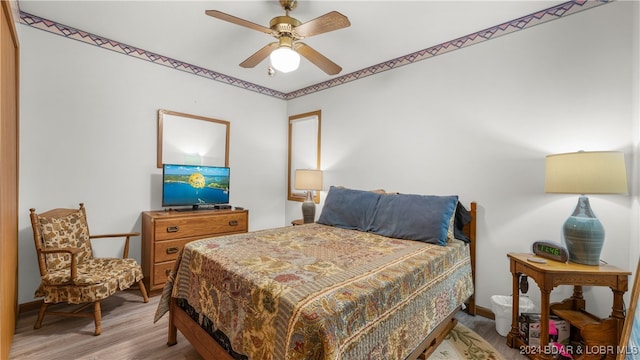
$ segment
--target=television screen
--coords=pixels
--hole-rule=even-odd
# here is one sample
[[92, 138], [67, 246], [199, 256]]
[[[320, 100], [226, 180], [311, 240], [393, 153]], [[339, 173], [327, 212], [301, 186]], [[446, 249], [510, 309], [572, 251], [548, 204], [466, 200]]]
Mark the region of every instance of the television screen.
[[229, 202], [229, 189], [230, 169], [226, 167], [191, 165], [163, 164], [163, 171], [162, 202], [162, 207], [181, 206], [191, 206], [195, 209], [202, 205], [225, 204]]

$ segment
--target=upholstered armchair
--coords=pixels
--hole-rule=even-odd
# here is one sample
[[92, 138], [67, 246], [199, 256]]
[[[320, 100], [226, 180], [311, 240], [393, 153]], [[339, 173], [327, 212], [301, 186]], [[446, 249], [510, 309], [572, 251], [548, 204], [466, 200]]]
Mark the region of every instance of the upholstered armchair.
[[[101, 335], [101, 314], [100, 301], [120, 290], [124, 290], [137, 283], [145, 303], [148, 302], [148, 296], [142, 280], [143, 276], [141, 268], [135, 259], [128, 258], [129, 242], [130, 237], [139, 235], [139, 233], [126, 233], [103, 235], [90, 235], [83, 202], [78, 209], [54, 209], [38, 215], [32, 207], [30, 214], [41, 279], [41, 283], [35, 293], [35, 297], [44, 297], [34, 328], [39, 329], [46, 314], [93, 318], [95, 323], [95, 335]], [[125, 242], [123, 258], [94, 258], [91, 241], [98, 238], [125, 238]], [[58, 303], [77, 304], [82, 306], [72, 311], [48, 311], [48, 305]], [[93, 312], [82, 311], [93, 304]]]

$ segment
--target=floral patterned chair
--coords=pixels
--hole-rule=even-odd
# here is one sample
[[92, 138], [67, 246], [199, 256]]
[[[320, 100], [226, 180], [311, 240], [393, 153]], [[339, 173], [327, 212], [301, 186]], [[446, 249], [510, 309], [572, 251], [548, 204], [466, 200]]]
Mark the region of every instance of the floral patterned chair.
[[[84, 206], [81, 202], [79, 209], [54, 209], [38, 215], [32, 207], [30, 214], [41, 278], [41, 283], [35, 293], [35, 297], [44, 297], [34, 328], [40, 328], [45, 314], [93, 318], [95, 323], [95, 335], [101, 335], [101, 315], [100, 300], [104, 299], [119, 290], [125, 290], [137, 282], [145, 303], [148, 303], [148, 296], [142, 280], [143, 276], [141, 268], [135, 259], [128, 258], [129, 240], [130, 236], [138, 236], [140, 233], [128, 233], [101, 235], [90, 235]], [[94, 258], [90, 239], [110, 237], [126, 238], [125, 242], [123, 258]], [[58, 303], [83, 304], [78, 308], [70, 312], [56, 311], [47, 311], [49, 305]], [[93, 305], [93, 312], [81, 312], [86, 308]]]

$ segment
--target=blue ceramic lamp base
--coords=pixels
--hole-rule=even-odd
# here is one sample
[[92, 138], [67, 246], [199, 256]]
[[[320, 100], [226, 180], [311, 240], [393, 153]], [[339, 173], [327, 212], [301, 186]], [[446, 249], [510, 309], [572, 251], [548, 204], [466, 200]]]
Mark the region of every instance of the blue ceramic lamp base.
[[313, 200], [311, 191], [308, 191], [307, 194], [306, 198], [302, 205], [303, 221], [305, 224], [312, 223], [315, 221], [315, 204]]
[[605, 232], [601, 223], [590, 208], [589, 200], [587, 196], [581, 195], [579, 199], [578, 203], [572, 215], [566, 221], [563, 227], [563, 231], [565, 246], [569, 254], [569, 261], [587, 265], [600, 265], [600, 256], [604, 241]]

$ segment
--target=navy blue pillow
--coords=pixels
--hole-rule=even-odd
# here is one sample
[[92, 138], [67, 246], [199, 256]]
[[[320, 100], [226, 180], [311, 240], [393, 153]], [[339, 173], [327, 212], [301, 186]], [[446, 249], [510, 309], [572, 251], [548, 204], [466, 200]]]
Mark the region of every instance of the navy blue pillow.
[[457, 203], [454, 221], [454, 237], [457, 239], [462, 241], [466, 243], [470, 243], [471, 241], [464, 232], [463, 229], [467, 223], [471, 222], [472, 218], [470, 212], [459, 202]]
[[447, 246], [447, 236], [450, 223], [458, 202], [458, 196], [413, 195], [403, 194], [395, 195], [382, 195], [377, 204], [377, 209], [372, 222], [370, 232], [389, 237], [421, 241], [444, 246]]
[[381, 195], [370, 191], [356, 190], [331, 186], [324, 203], [321, 214], [317, 222], [323, 224], [348, 229], [353, 229], [363, 231], [368, 231], [375, 212], [376, 206]]

